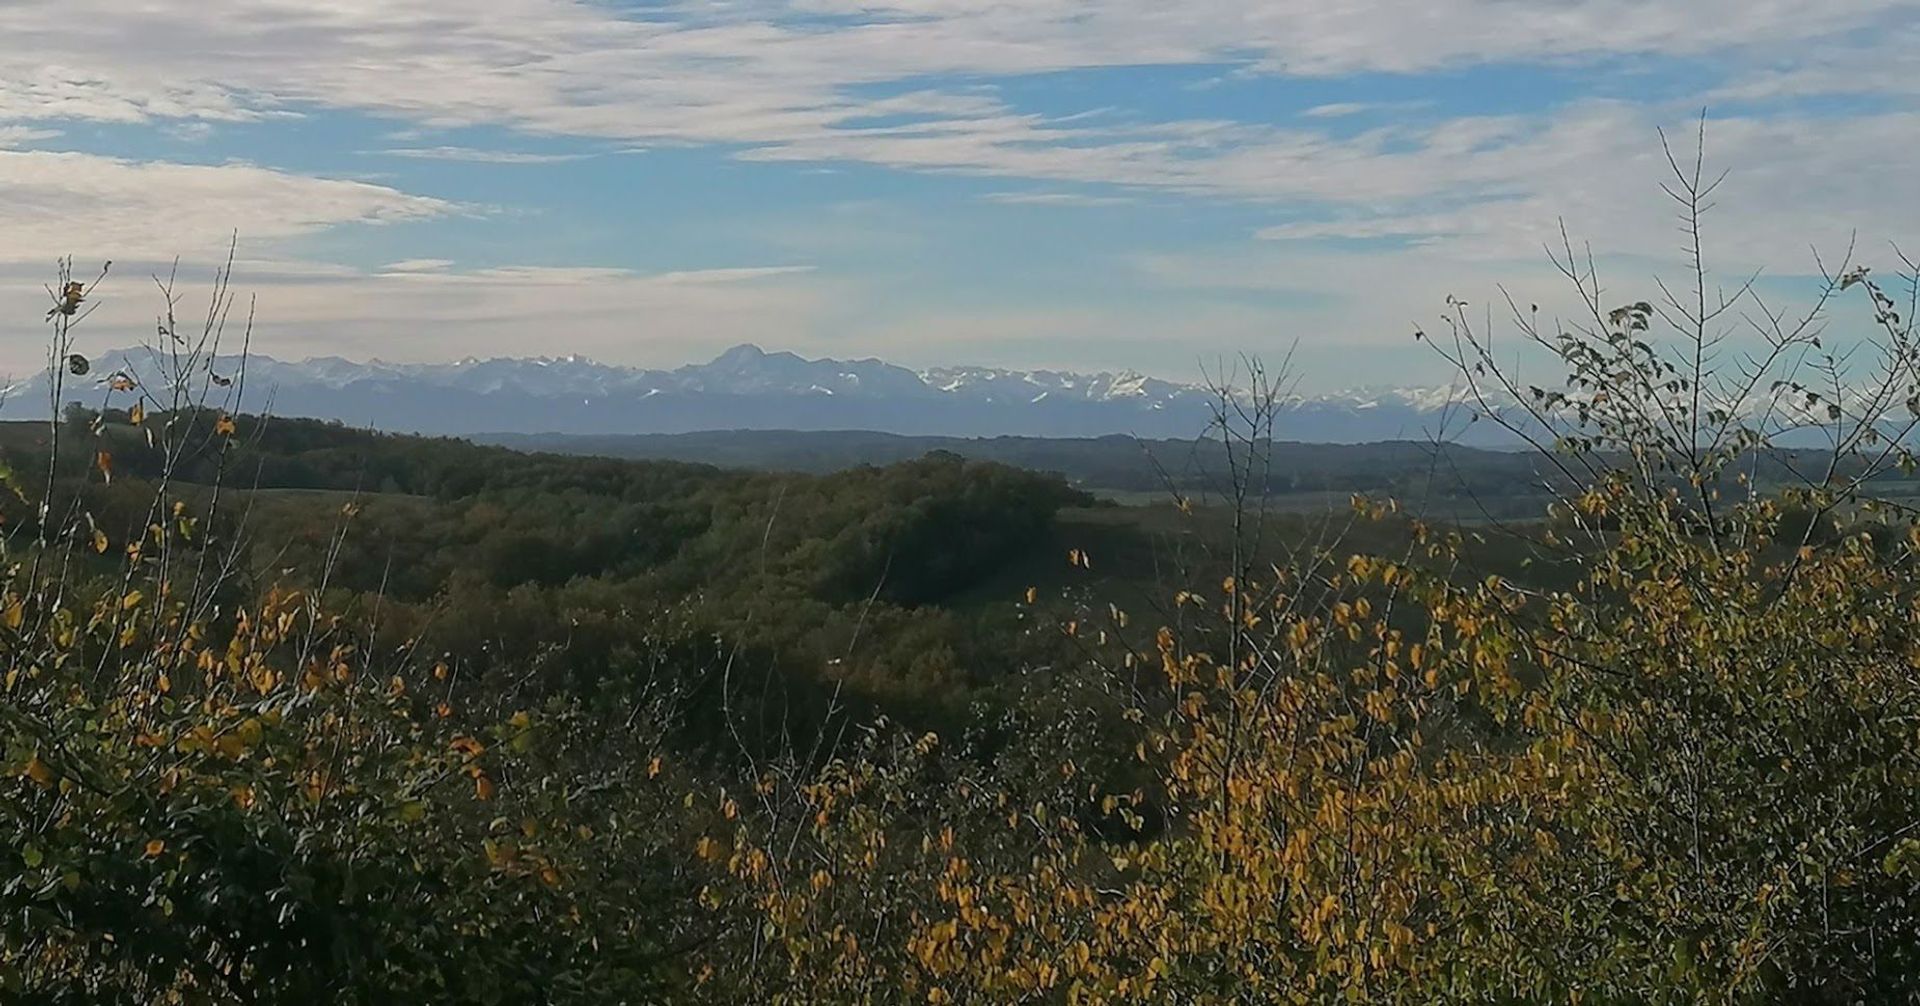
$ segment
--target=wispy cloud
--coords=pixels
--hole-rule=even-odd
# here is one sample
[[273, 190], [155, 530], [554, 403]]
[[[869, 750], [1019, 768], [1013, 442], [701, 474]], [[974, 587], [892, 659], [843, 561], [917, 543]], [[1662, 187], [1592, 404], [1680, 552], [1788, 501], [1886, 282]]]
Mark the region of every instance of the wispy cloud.
[[816, 267], [808, 265], [791, 266], [719, 268], [675, 271], [657, 274], [649, 278], [654, 282], [666, 284], [725, 284], [749, 282], [775, 277], [799, 275], [814, 272]]
[[16, 125], [0, 125], [0, 150], [23, 146], [62, 135], [58, 130]]
[[498, 164], [550, 164], [581, 160], [592, 155], [579, 153], [560, 154], [480, 149], [457, 146], [436, 146], [434, 147], [393, 148], [370, 152], [382, 155], [412, 159]]
[[1008, 205], [1100, 207], [1129, 204], [1136, 200], [1123, 196], [1095, 195], [1067, 192], [997, 192], [985, 194], [979, 197], [982, 201]]
[[[1330, 238], [1442, 241], [1457, 257], [1533, 259], [1558, 242], [1561, 221], [1606, 252], [1670, 261], [1673, 205], [1659, 196], [1657, 186], [1671, 177], [1656, 127], [1670, 126], [1669, 138], [1683, 153], [1691, 151], [1693, 122], [1675, 122], [1646, 109], [1617, 102], [1594, 102], [1501, 126], [1489, 143], [1436, 131], [1418, 147], [1345, 159], [1342, 169], [1355, 197], [1341, 200], [1337, 192], [1312, 202], [1319, 212], [1256, 230], [1263, 239], [1302, 241]], [[1783, 115], [1718, 118], [1706, 123], [1709, 158], [1731, 172], [1708, 219], [1710, 247], [1725, 268], [1810, 267], [1810, 262], [1781, 263], [1769, 257], [1814, 247], [1838, 249], [1855, 233], [1887, 239], [1920, 232], [1920, 201], [1897, 195], [1904, 166], [1882, 153], [1886, 137], [1920, 129], [1918, 112], [1886, 112], [1842, 118]]]
[[[1747, 56], [1782, 73], [1812, 64], [1819, 39], [1849, 40], [1865, 30], [1900, 25], [1910, 2], [1832, 0], [1815, 20], [1785, 0], [1704, 0], [1683, 4], [1612, 0], [1519, 4], [1504, 0], [1436, 0], [1430, 3], [1207, 0], [1174, 8], [1146, 0], [936, 5], [865, 0], [815, 0], [635, 11], [567, 0], [421, 0], [402, 9], [373, 4], [326, 8], [220, 0], [183, 7], [155, 7], [116, 0], [73, 0], [57, 6], [10, 5], [0, 10], [0, 119], [150, 121], [164, 118], [233, 121], [323, 107], [355, 109], [437, 128], [490, 124], [545, 135], [647, 142], [742, 144], [770, 158], [866, 160], [891, 166], [1055, 178], [1046, 156], [1075, 151], [1117, 181], [1192, 183], [1178, 175], [1214, 175], [1208, 189], [1229, 194], [1254, 187], [1232, 181], [1234, 152], [1270, 146], [1257, 135], [1191, 143], [1192, 123], [1147, 123], [1136, 131], [1084, 129], [1018, 112], [989, 94], [924, 90], [905, 96], [876, 93], [875, 86], [952, 75], [986, 77], [1108, 67], [1240, 63], [1259, 73], [1323, 77], [1362, 72], [1416, 73], [1488, 62], [1554, 64], [1619, 56]], [[448, 146], [424, 156], [484, 156]], [[916, 119], [905, 126], [874, 124], [890, 116]], [[1168, 158], [1197, 162], [1175, 172]]]
[[455, 203], [364, 182], [310, 177], [246, 164], [194, 165], [122, 159], [80, 153], [0, 150], [0, 257], [0, 262], [41, 261], [63, 254], [122, 259], [212, 255], [225, 248], [236, 231], [252, 242], [273, 242], [347, 224], [381, 224], [425, 220], [459, 211]]
[[200, 121], [187, 121], [168, 124], [163, 131], [175, 140], [191, 143], [204, 143], [215, 135], [217, 128], [212, 122]]
[[1315, 119], [1333, 119], [1373, 113], [1403, 111], [1431, 107], [1433, 102], [1422, 101], [1373, 102], [1350, 101], [1327, 103], [1309, 107], [1300, 113], [1303, 117]]
[[[858, 299], [848, 288], [788, 270], [754, 268], [701, 270], [710, 282], [613, 268], [565, 268], [509, 265], [467, 272], [432, 269], [399, 272], [312, 268], [303, 263], [244, 261], [235, 282], [258, 302], [261, 316], [272, 320], [254, 333], [254, 350], [283, 359], [332, 354], [397, 361], [429, 361], [461, 356], [529, 356], [562, 349], [614, 363], [672, 367], [739, 341], [768, 340], [771, 333], [796, 350], [820, 345], [847, 326], [842, 306]], [[157, 294], [147, 282], [108, 282], [80, 333], [85, 347], [129, 346], [151, 336]], [[43, 304], [41, 267], [0, 263], [0, 304]], [[44, 363], [44, 352], [23, 339], [0, 349], [0, 368], [25, 373]], [[126, 260], [115, 264], [115, 273], [136, 276], [167, 268], [166, 263]], [[184, 270], [180, 289], [190, 300], [202, 292]]]
[[437, 258], [418, 258], [398, 261], [385, 265], [382, 271], [390, 273], [422, 273], [443, 271], [454, 264], [453, 260]]

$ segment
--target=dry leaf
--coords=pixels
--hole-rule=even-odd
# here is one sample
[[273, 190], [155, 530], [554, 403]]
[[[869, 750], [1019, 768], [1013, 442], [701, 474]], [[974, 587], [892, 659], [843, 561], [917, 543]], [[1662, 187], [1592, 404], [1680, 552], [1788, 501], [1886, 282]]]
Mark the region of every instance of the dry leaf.
[[36, 755], [30, 758], [23, 771], [26, 776], [37, 784], [43, 787], [52, 787], [56, 777], [52, 769]]

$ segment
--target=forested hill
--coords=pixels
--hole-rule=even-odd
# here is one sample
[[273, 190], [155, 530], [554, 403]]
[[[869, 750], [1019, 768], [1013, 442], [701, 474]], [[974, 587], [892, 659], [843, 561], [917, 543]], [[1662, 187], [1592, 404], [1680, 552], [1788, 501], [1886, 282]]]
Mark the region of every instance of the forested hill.
[[[1090, 489], [1127, 492], [1203, 491], [1228, 481], [1228, 454], [1219, 439], [1145, 439], [1124, 435], [1084, 438], [1002, 436], [977, 438], [906, 436], [867, 431], [720, 430], [681, 434], [582, 435], [492, 433], [475, 436], [477, 441], [521, 449], [626, 458], [699, 461], [746, 469], [827, 473], [864, 464], [886, 464], [938, 451], [1060, 475], [1074, 485]], [[1320, 492], [1396, 492], [1415, 497], [1426, 493], [1507, 495], [1537, 481], [1542, 462], [1536, 454], [1414, 441], [1386, 441], [1361, 445], [1275, 441], [1268, 448], [1260, 480], [1271, 493]]]
[[[176, 468], [175, 483], [228, 485], [207, 546], [241, 545], [247, 576], [231, 590], [236, 599], [282, 584], [326, 586], [330, 608], [378, 618], [382, 639], [435, 648], [478, 673], [536, 673], [548, 686], [573, 688], [634, 673], [638, 653], [680, 648], [682, 668], [714, 669], [731, 660], [740, 703], [765, 705], [770, 731], [804, 731], [838, 685], [845, 701], [873, 703], [908, 718], [966, 706], [1020, 658], [1012, 602], [956, 613], [948, 602], [1031, 558], [1063, 507], [1087, 507], [1095, 501], [1055, 477], [939, 452], [895, 464], [820, 475], [744, 472], [697, 464], [524, 453], [451, 439], [376, 434], [316, 421], [240, 417], [228, 451], [196, 449]], [[62, 429], [63, 472], [60, 496], [78, 493], [85, 527], [101, 529], [114, 552], [141, 538], [162, 459], [124, 414], [74, 414]], [[28, 496], [44, 477], [47, 424], [0, 424], [0, 445]], [[18, 497], [0, 507], [14, 527], [34, 519]], [[683, 691], [718, 687], [705, 679], [672, 682]]]
[[[1569, 473], [1632, 465], [1623, 453], [1600, 451], [1562, 468], [1548, 452], [1482, 449], [1454, 443], [1392, 441], [1358, 444], [1307, 443], [1273, 440], [1250, 452], [1243, 442], [1229, 448], [1222, 439], [1154, 440], [1119, 435], [1093, 438], [996, 437], [968, 438], [902, 436], [866, 431], [788, 431], [728, 430], [696, 433], [601, 436], [486, 434], [475, 439], [520, 449], [617, 458], [696, 461], [754, 471], [829, 473], [862, 465], [887, 464], [937, 451], [1058, 475], [1071, 486], [1125, 502], [1161, 502], [1180, 495], [1201, 502], [1223, 503], [1236, 464], [1255, 490], [1283, 509], [1323, 510], [1353, 494], [1391, 496], [1415, 512], [1444, 521], [1536, 520], [1553, 499], [1547, 486], [1566, 490]], [[1723, 491], [1745, 493], [1744, 484], [1772, 490], [1806, 489], [1833, 478], [1866, 478], [1884, 498], [1920, 505], [1920, 481], [1902, 470], [1871, 471], [1860, 457], [1834, 457], [1830, 449], [1800, 446], [1747, 450], [1726, 477]], [[1813, 434], [1801, 429], [1788, 439], [1809, 442]]]

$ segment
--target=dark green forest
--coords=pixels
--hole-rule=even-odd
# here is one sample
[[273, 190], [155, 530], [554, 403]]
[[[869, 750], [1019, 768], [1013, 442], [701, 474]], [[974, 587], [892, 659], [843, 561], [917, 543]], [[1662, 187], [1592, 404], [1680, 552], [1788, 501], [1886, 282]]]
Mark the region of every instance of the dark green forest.
[[[1232, 480], [1230, 459], [1218, 439], [1147, 440], [1125, 435], [1090, 438], [997, 437], [985, 438], [906, 436], [859, 431], [730, 430], [681, 434], [589, 435], [535, 434], [489, 434], [474, 439], [520, 449], [650, 460], [698, 460], [733, 468], [825, 473], [857, 466], [911, 460], [936, 450], [1058, 475], [1078, 488], [1132, 494], [1221, 494]], [[1266, 454], [1259, 487], [1270, 495], [1361, 492], [1415, 498], [1434, 496], [1456, 500], [1476, 493], [1502, 502], [1515, 495], [1527, 496], [1535, 511], [1542, 499], [1528, 487], [1542, 479], [1540, 459], [1522, 450], [1496, 451], [1451, 444], [1405, 441], [1354, 445], [1285, 442], [1283, 420]]]
[[[238, 416], [231, 451], [193, 456], [169, 476], [188, 506], [206, 505], [215, 484], [227, 484], [226, 517], [201, 530], [208, 550], [238, 547], [238, 572], [225, 587], [236, 600], [276, 587], [318, 590], [328, 610], [371, 620], [380, 645], [421, 647], [469, 674], [513, 673], [544, 690], [590, 689], [634, 675], [661, 647], [676, 653], [691, 711], [716, 712], [725, 687], [755, 746], [796, 744], [827, 715], [831, 693], [854, 711], [880, 709], [918, 723], [953, 723], [973, 702], [1006, 700], [1005, 684], [1029, 658], [1019, 575], [1036, 573], [1061, 586], [1068, 546], [1058, 516], [1067, 509], [1097, 520], [1106, 507], [1053, 476], [939, 452], [883, 467], [861, 466], [822, 475], [749, 473], [693, 464], [528, 454], [455, 440], [374, 434], [320, 421]], [[62, 467], [90, 477], [56, 482], [56, 496], [75, 499], [117, 550], [144, 530], [159, 463], [125, 413], [73, 409]], [[21, 485], [44, 479], [46, 425], [26, 423], [0, 429]], [[9, 523], [32, 520], [18, 497], [9, 501]], [[101, 444], [112, 457], [110, 481], [93, 461]], [[116, 564], [100, 556], [89, 560], [105, 576]]]

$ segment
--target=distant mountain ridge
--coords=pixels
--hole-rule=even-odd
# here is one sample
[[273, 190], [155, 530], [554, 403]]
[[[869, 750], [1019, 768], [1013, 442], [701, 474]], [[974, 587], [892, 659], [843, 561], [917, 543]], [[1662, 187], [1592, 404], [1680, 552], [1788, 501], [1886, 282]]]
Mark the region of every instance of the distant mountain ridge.
[[[476, 359], [447, 363], [401, 364], [320, 357], [293, 362], [255, 354], [246, 361], [247, 408], [395, 431], [457, 435], [496, 433], [634, 434], [736, 429], [868, 430], [906, 435], [1082, 437], [1122, 434], [1159, 438], [1195, 437], [1206, 429], [1215, 395], [1202, 385], [1162, 380], [1131, 371], [1087, 373], [960, 366], [917, 371], [876, 359], [812, 359], [742, 343], [709, 361], [667, 370], [606, 365], [580, 356]], [[1376, 388], [1294, 399], [1275, 434], [1293, 440], [1335, 443], [1428, 438], [1439, 433], [1458, 434], [1466, 422], [1454, 390], [1441, 388]], [[69, 379], [69, 399], [96, 406], [104, 396], [91, 383], [121, 369], [146, 379], [155, 371], [145, 350], [119, 350], [96, 355], [90, 378]], [[7, 388], [5, 411], [12, 419], [45, 415], [46, 374]], [[232, 374], [239, 361], [222, 357], [215, 369]]]

